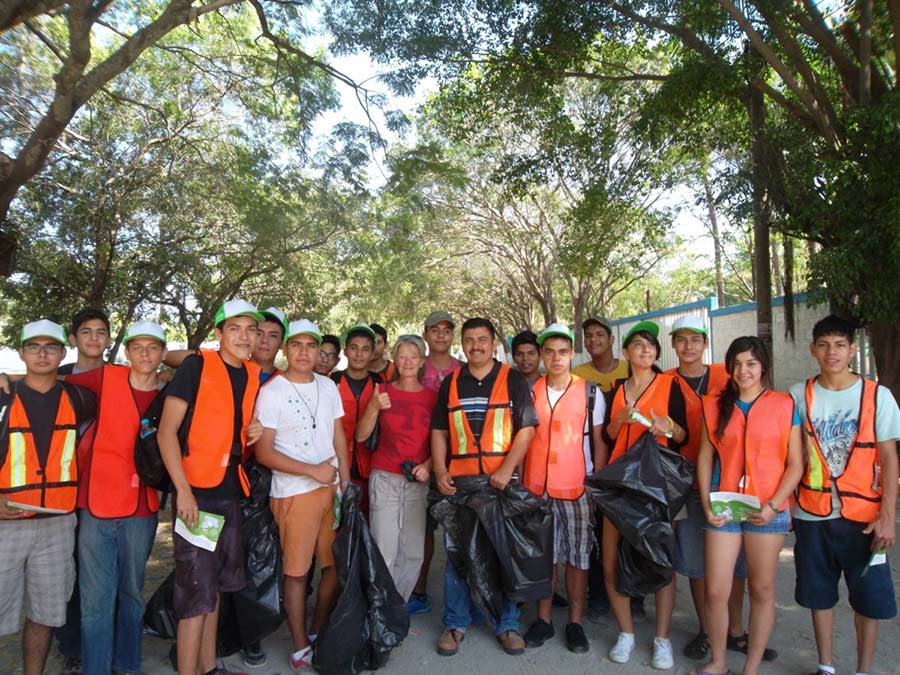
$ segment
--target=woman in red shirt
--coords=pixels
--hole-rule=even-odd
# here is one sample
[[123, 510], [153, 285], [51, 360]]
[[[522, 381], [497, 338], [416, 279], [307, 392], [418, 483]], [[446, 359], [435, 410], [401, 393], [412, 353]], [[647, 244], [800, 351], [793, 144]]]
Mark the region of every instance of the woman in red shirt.
[[[377, 420], [380, 426], [377, 449], [373, 452], [369, 482], [369, 512], [371, 533], [383, 556], [399, 593], [408, 601], [418, 578], [423, 559], [428, 483], [431, 474], [430, 431], [431, 414], [437, 399], [437, 393], [422, 386], [418, 377], [425, 360], [425, 344], [419, 336], [403, 334], [394, 344], [395, 381], [380, 385], [356, 427], [356, 441], [363, 442], [372, 435]], [[411, 461], [412, 467], [405, 473], [401, 465]]]

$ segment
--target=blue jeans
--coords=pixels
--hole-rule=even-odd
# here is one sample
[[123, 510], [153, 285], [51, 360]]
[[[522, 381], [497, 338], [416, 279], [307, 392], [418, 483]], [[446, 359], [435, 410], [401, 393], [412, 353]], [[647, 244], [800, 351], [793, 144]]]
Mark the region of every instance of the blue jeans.
[[91, 515], [87, 509], [81, 509], [78, 545], [79, 573], [78, 580], [81, 597], [81, 634], [83, 671], [85, 675], [106, 675], [114, 670], [121, 672], [138, 673], [141, 667], [142, 623], [145, 605], [142, 595], [146, 564], [153, 546], [157, 525], [157, 516], [100, 519]]
[[[443, 618], [443, 622], [446, 628], [458, 630], [465, 632], [469, 625], [481, 623], [486, 619], [483, 614], [472, 600], [468, 583], [457, 574], [451, 562], [447, 559], [444, 570], [444, 596], [445, 608]], [[495, 632], [499, 634], [508, 630], [519, 631], [519, 624], [520, 612], [515, 602], [504, 600], [500, 623], [495, 626]]]

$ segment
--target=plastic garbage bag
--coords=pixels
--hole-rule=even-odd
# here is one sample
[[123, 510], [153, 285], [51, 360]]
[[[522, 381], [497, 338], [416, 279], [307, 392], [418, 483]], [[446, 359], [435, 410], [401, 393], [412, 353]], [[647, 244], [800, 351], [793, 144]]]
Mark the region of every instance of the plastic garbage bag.
[[504, 599], [516, 602], [535, 601], [550, 596], [553, 561], [553, 516], [548, 504], [531, 493], [517, 481], [511, 481], [503, 491], [492, 488], [488, 475], [454, 477], [455, 495], [448, 497], [433, 490], [430, 496], [432, 516], [444, 526], [447, 537], [447, 557], [460, 576], [467, 580], [474, 599], [496, 623], [500, 620]]
[[661, 446], [650, 433], [644, 433], [624, 455], [597, 473], [586, 478], [585, 484], [596, 506], [621, 534], [618, 550], [619, 567], [616, 586], [617, 590], [625, 595], [638, 596], [652, 593], [667, 585], [673, 576], [674, 532], [672, 522], [686, 502], [691, 491], [694, 478], [694, 466], [678, 453]]
[[[266, 637], [276, 630], [284, 619], [280, 583], [283, 572], [278, 528], [270, 511], [268, 497], [271, 480], [271, 471], [250, 459], [244, 466], [250, 485], [251, 497], [242, 499], [242, 539], [246, 563], [245, 571], [247, 584], [241, 591], [221, 594], [217, 636], [217, 654], [224, 657]], [[153, 633], [161, 637], [175, 639], [177, 631], [177, 619], [174, 614], [172, 598], [174, 587], [174, 571], [163, 582], [147, 604], [143, 623]]]
[[341, 524], [332, 548], [334, 556], [340, 591], [337, 602], [329, 618], [319, 632], [315, 645], [313, 664], [317, 672], [332, 674], [354, 674], [364, 670], [376, 670], [387, 663], [391, 650], [400, 645], [409, 632], [409, 616], [406, 604], [396, 589], [393, 580], [381, 554], [371, 537], [367, 523], [360, 510], [360, 488], [352, 484], [346, 486], [341, 504]]

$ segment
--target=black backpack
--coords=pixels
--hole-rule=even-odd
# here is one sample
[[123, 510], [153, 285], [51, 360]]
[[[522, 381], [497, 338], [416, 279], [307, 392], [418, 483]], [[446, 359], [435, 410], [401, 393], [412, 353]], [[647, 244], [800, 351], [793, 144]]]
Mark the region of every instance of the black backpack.
[[[134, 462], [137, 474], [143, 484], [154, 489], [165, 492], [169, 491], [171, 484], [169, 475], [161, 456], [157, 438], [157, 431], [162, 413], [165, 400], [165, 387], [158, 394], [141, 417], [141, 423], [135, 443], [134, 454]], [[179, 440], [183, 453], [186, 446], [187, 434], [190, 425], [191, 407], [186, 415], [178, 433]]]

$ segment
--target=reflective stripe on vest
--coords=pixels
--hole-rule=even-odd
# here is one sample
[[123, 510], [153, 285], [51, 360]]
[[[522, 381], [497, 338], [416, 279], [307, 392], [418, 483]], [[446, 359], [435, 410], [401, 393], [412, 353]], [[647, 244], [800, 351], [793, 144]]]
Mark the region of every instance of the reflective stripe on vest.
[[[197, 354], [203, 359], [199, 387], [196, 395], [187, 441], [187, 453], [182, 459], [185, 474], [191, 486], [202, 488], [217, 487], [222, 481], [229, 463], [234, 433], [234, 399], [231, 382], [225, 363], [216, 351], [200, 349]], [[247, 428], [253, 416], [253, 409], [260, 386], [259, 379], [260, 367], [246, 360], [243, 365], [248, 374], [242, 402], [242, 426], [240, 434], [242, 457], [246, 459]], [[242, 466], [238, 466], [238, 476], [245, 495], [249, 495], [249, 483]]]
[[453, 372], [449, 390], [448, 411], [451, 440], [449, 458], [449, 471], [451, 476], [489, 474], [499, 469], [510, 449], [512, 440], [512, 428], [511, 405], [508, 389], [509, 366], [501, 363], [489, 397], [481, 436], [476, 440], [460, 402], [458, 387], [458, 382], [461, 368]]
[[131, 369], [121, 365], [104, 365], [103, 370], [98, 409], [97, 427], [92, 448], [89, 474], [87, 504], [90, 513], [97, 518], [121, 518], [133, 515], [139, 507], [141, 491], [145, 492], [148, 509], [152, 512], [158, 511], [159, 502], [157, 492], [141, 484], [134, 465], [135, 442], [140, 428], [140, 414], [129, 380]]
[[365, 442], [356, 442], [355, 437], [355, 428], [359, 420], [369, 403], [374, 393], [374, 383], [372, 375], [367, 375], [366, 382], [358, 399], [353, 392], [347, 380], [346, 372], [340, 372], [338, 376], [338, 388], [344, 411], [342, 422], [348, 448], [348, 456], [351, 478], [358, 478], [367, 479], [371, 472], [371, 453], [366, 446]]
[[[657, 415], [667, 415], [669, 411], [669, 402], [673, 378], [669, 373], [654, 374], [654, 378], [634, 403], [634, 408], [649, 419], [652, 411]], [[625, 454], [648, 428], [638, 422], [626, 422], [620, 428], [611, 453], [609, 461], [613, 461]], [[617, 413], [626, 407], [625, 394], [625, 382], [616, 388], [610, 405], [610, 419], [615, 419]], [[663, 446], [670, 447], [671, 440], [665, 436], [656, 436], [657, 441]]]
[[78, 438], [76, 417], [69, 394], [63, 388], [61, 392], [48, 453], [45, 464], [41, 465], [29, 419], [20, 398], [14, 394], [8, 413], [8, 430], [6, 460], [0, 468], [0, 493], [16, 502], [72, 512], [76, 505], [78, 483], [77, 442]]
[[880, 478], [880, 459], [875, 431], [877, 383], [862, 378], [862, 388], [859, 407], [857, 432], [850, 446], [850, 453], [843, 473], [839, 476], [833, 476], [822, 451], [820, 442], [812, 422], [812, 412], [815, 378], [809, 378], [805, 387], [806, 416], [803, 427], [805, 446], [806, 469], [797, 491], [799, 505], [808, 513], [821, 517], [831, 516], [833, 511], [832, 484], [836, 485], [837, 493], [841, 503], [841, 516], [849, 520], [868, 523], [876, 519], [879, 513], [883, 489]]
[[584, 430], [587, 420], [587, 392], [586, 381], [573, 374], [569, 384], [555, 405], [551, 407], [546, 376], [541, 378], [533, 385], [534, 405], [539, 422], [525, 458], [523, 485], [535, 495], [542, 496], [546, 494], [555, 499], [576, 500], [584, 493], [584, 481], [587, 471], [584, 452]]
[[[757, 496], [762, 505], [771, 500], [781, 482], [785, 469], [794, 412], [794, 403], [790, 395], [765, 389], [752, 403], [746, 416], [736, 403], [721, 438], [715, 436], [719, 417], [719, 395], [705, 396], [703, 400], [704, 418], [709, 439], [717, 454], [720, 465], [720, 480], [718, 489]], [[786, 499], [778, 510], [782, 510], [788, 504]]]

